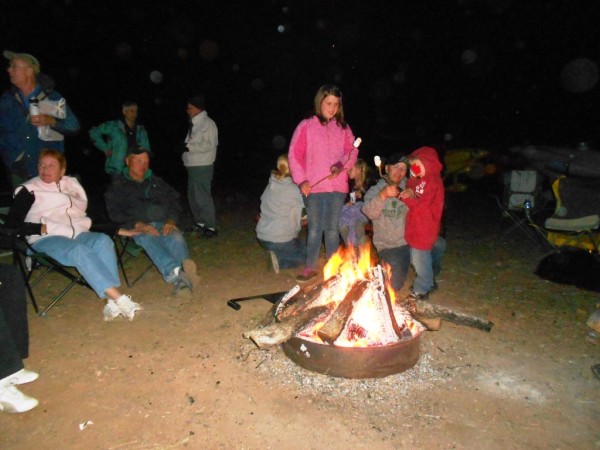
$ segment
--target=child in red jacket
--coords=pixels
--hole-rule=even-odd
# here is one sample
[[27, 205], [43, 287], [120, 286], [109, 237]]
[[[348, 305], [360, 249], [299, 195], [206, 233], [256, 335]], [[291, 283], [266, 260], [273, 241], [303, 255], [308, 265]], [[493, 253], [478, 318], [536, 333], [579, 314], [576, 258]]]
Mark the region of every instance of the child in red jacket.
[[411, 176], [408, 180], [406, 189], [400, 193], [399, 197], [408, 207], [405, 229], [405, 238], [411, 250], [411, 261], [416, 273], [416, 277], [414, 281], [412, 297], [419, 299], [426, 299], [430, 291], [435, 288], [434, 273], [434, 259], [439, 272], [439, 260], [445, 246], [444, 238], [439, 237], [444, 200], [444, 187], [441, 175], [442, 165], [438, 157], [436, 150], [430, 147], [421, 147], [413, 152], [408, 158]]

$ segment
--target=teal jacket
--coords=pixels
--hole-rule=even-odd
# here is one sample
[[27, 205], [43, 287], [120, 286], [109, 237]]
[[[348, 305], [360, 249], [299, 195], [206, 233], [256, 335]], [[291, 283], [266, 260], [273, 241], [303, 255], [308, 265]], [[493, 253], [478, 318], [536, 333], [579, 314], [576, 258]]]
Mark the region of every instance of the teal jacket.
[[[109, 150], [113, 153], [106, 158], [105, 167], [105, 171], [109, 174], [121, 174], [125, 165], [125, 160], [128, 144], [125, 130], [125, 126], [122, 120], [111, 120], [103, 123], [97, 126], [92, 128], [89, 132], [90, 137], [96, 147], [105, 153]], [[144, 126], [137, 124], [136, 135], [136, 141], [139, 146], [144, 148], [150, 150], [150, 145], [148, 135]]]

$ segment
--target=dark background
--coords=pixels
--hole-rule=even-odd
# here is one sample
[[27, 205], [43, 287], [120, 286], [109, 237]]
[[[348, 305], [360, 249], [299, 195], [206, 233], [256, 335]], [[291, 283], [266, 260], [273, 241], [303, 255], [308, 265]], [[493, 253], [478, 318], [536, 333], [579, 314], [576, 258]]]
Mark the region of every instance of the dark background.
[[[81, 121], [82, 133], [65, 141], [71, 173], [79, 173], [87, 190], [103, 184], [103, 155], [90, 144], [88, 128], [106, 120], [119, 118], [121, 101], [134, 98], [140, 105], [140, 120], [148, 128], [155, 157], [153, 169], [184, 193], [185, 173], [178, 149], [187, 131], [186, 98], [197, 93], [206, 93], [208, 114], [218, 123], [220, 137], [215, 182], [217, 192], [263, 188], [278, 154], [286, 152], [294, 127], [310, 110], [317, 87], [330, 81], [341, 86], [346, 117], [356, 135], [362, 137], [361, 156], [371, 162], [373, 155], [412, 150], [427, 143], [446, 148], [478, 147], [503, 155], [510, 146], [530, 143], [572, 146], [579, 141], [598, 143], [600, 110], [597, 63], [600, 59], [600, 1], [561, 0], [315, 1], [125, 1], [32, 0], [2, 2], [0, 35], [3, 49], [34, 54]], [[9, 86], [7, 75], [1, 78], [3, 90]]]

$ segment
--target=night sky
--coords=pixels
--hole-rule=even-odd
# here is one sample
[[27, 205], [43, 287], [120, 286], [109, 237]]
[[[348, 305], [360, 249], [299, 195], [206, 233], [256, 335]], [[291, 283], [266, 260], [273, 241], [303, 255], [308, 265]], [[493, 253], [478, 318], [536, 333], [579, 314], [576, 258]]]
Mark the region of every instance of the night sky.
[[[356, 135], [363, 137], [362, 156], [372, 162], [371, 155], [411, 150], [427, 143], [447, 148], [480, 147], [503, 153], [509, 146], [527, 143], [572, 145], [585, 140], [598, 147], [600, 129], [598, 67], [600, 60], [600, 2], [575, 0], [305, 1], [138, 1], [27, 0], [2, 2], [2, 48], [35, 55], [80, 119], [83, 132], [65, 140], [71, 171], [79, 173], [88, 187], [102, 170], [103, 155], [90, 144], [87, 132], [92, 125], [120, 116], [120, 103], [127, 98], [139, 101], [141, 122], [147, 126], [156, 156], [154, 169], [181, 189], [186, 182], [178, 148], [187, 131], [186, 98], [200, 92], [206, 93], [208, 114], [217, 122], [220, 134], [216, 186], [264, 185], [278, 154], [285, 152], [295, 126], [310, 110], [317, 87], [331, 81], [343, 90], [346, 117]], [[2, 89], [9, 87], [6, 73], [2, 78]]]

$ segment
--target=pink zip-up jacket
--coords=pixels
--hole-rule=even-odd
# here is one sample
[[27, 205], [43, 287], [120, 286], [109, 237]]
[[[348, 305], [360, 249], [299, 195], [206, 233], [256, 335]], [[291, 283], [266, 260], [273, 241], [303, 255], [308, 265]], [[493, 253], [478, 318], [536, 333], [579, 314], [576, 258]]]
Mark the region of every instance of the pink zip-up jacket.
[[[290, 170], [293, 180], [298, 186], [307, 180], [312, 187], [316, 182], [320, 182], [311, 188], [311, 193], [336, 192], [349, 193], [348, 179], [348, 170], [356, 163], [358, 149], [353, 146], [354, 138], [352, 131], [348, 125], [344, 129], [334, 120], [329, 121], [326, 125], [322, 125], [317, 117], [313, 116], [300, 122], [294, 132], [290, 145], [288, 157]], [[337, 177], [320, 181], [331, 173], [330, 167], [337, 164], [341, 171]]]
[[[23, 187], [34, 194], [35, 200], [25, 219], [25, 222], [46, 224], [47, 236], [62, 236], [74, 239], [80, 233], [89, 231], [92, 223], [86, 212], [88, 200], [84, 189], [75, 178], [64, 175], [58, 183], [45, 183], [38, 177], [34, 177], [15, 189], [15, 196]], [[32, 235], [27, 238], [30, 244], [46, 236]]]

